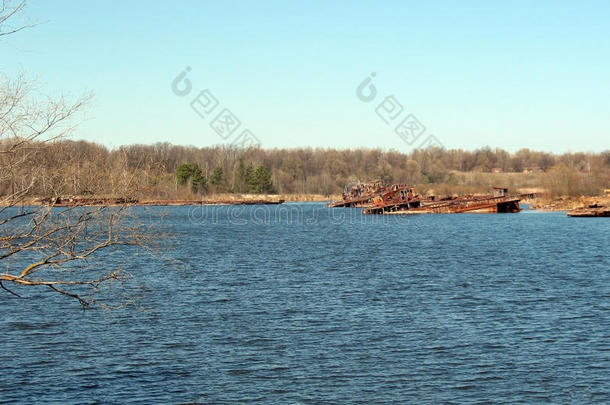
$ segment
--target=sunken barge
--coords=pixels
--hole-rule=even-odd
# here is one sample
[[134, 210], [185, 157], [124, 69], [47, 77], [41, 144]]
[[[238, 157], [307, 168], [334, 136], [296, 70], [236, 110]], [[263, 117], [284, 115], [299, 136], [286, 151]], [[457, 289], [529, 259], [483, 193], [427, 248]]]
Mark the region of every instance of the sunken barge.
[[392, 214], [397, 215], [441, 213], [516, 213], [521, 211], [520, 200], [533, 198], [535, 194], [510, 194], [507, 188], [494, 187], [492, 194], [484, 195], [468, 195], [439, 198], [432, 196], [425, 197], [414, 193], [413, 188], [409, 188], [404, 184], [396, 184], [384, 187], [377, 183], [361, 184], [359, 183], [344, 192], [342, 201], [334, 202], [327, 205], [331, 207], [363, 207], [363, 214]]

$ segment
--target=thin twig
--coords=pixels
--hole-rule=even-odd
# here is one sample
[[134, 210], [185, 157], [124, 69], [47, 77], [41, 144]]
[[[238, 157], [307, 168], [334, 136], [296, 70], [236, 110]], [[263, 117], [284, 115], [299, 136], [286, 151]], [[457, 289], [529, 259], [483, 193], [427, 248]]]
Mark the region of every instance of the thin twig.
[[49, 287], [57, 292], [58, 292], [64, 295], [77, 299], [82, 306], [84, 307], [88, 307], [89, 303], [78, 295], [58, 288], [51, 284], [48, 284]]
[[21, 298], [21, 296], [20, 295], [16, 293], [4, 286], [4, 285], [0, 280], [0, 287], [6, 291], [19, 298]]

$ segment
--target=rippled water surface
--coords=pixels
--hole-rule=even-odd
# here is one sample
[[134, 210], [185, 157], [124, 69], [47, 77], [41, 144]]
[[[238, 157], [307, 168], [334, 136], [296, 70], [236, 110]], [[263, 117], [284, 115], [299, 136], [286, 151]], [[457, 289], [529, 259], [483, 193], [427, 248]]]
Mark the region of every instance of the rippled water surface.
[[129, 269], [137, 283], [128, 291], [137, 297], [139, 306], [110, 311], [80, 310], [77, 302], [42, 290], [28, 292], [29, 299], [18, 299], [0, 291], [0, 403], [489, 403], [610, 403], [610, 220], [567, 218], [564, 213], [477, 214], [382, 217], [361, 216], [358, 209], [328, 209], [316, 204], [296, 204], [279, 207], [212, 207], [204, 210], [182, 207], [151, 210], [155, 216], [165, 211], [164, 226], [174, 235], [173, 248], [165, 253], [176, 261], [142, 256], [133, 261]]

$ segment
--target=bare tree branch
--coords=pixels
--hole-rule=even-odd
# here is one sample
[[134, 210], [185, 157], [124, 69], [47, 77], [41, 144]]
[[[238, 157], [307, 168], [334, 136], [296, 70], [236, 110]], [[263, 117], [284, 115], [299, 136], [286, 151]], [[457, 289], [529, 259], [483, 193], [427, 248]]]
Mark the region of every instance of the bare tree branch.
[[[32, 24], [27, 25], [23, 25], [15, 27], [6, 27], [5, 22], [10, 19], [13, 18], [21, 12], [22, 12], [26, 5], [26, 1], [24, 0], [18, 3], [14, 6], [10, 6], [11, 1], [3, 0], [2, 5], [0, 8], [0, 37], [16, 33], [24, 29], [36, 26]], [[3, 31], [4, 28], [9, 28], [5, 31]]]
[[58, 288], [54, 285], [52, 284], [48, 284], [49, 287], [55, 291], [61, 294], [77, 299], [82, 306], [84, 307], [88, 307], [89, 306], [89, 302], [79, 296], [79, 295], [72, 293], [66, 291]]
[[[88, 306], [93, 302], [92, 293], [98, 292], [100, 285], [122, 279], [121, 271], [114, 265], [107, 265], [107, 255], [117, 252], [127, 257], [123, 251], [146, 244], [150, 237], [143, 234], [138, 219], [132, 216], [127, 197], [123, 198], [124, 204], [114, 207], [90, 207], [84, 206], [56, 207], [54, 202], [70, 187], [76, 195], [81, 189], [77, 175], [83, 165], [80, 156], [63, 153], [66, 143], [61, 143], [75, 128], [75, 118], [92, 97], [88, 93], [71, 103], [62, 96], [54, 99], [33, 97], [33, 85], [22, 74], [11, 80], [0, 72], [0, 261], [6, 265], [6, 270], [0, 274], [0, 288], [13, 295], [20, 296], [5, 285], [9, 283], [25, 287], [46, 286], [58, 293], [77, 300], [82, 306]], [[101, 158], [98, 167], [106, 171], [92, 174], [97, 178], [103, 176], [116, 184], [116, 189], [127, 196], [136, 175], [120, 167], [109, 167]], [[8, 26], [7, 21], [13, 21], [24, 9], [26, 1], [14, 2], [2, 0], [0, 4], [0, 36], [10, 35], [30, 26]], [[50, 202], [48, 206], [32, 204], [33, 197]], [[83, 289], [91, 294], [86, 296], [80, 293]]]
[[4, 286], [4, 285], [0, 280], [0, 288], [1, 288], [13, 295], [19, 298], [21, 298], [21, 296], [20, 295], [16, 293]]

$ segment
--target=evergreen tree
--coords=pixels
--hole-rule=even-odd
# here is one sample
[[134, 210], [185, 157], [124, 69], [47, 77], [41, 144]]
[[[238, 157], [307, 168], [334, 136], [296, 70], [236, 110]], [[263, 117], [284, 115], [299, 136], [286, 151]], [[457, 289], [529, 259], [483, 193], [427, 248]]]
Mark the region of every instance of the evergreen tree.
[[194, 192], [201, 191], [207, 189], [207, 179], [203, 176], [202, 171], [198, 164], [194, 163], [184, 163], [179, 165], [177, 169], [175, 175], [179, 185], [186, 185], [190, 181], [191, 186]]
[[249, 162], [245, 169], [244, 176], [244, 181], [246, 186], [247, 192], [254, 193], [258, 192], [257, 191], [257, 186], [255, 176], [255, 172], [252, 164], [253, 163]]
[[223, 184], [224, 182], [224, 178], [223, 169], [220, 167], [216, 167], [211, 177], [210, 178], [210, 184], [214, 185], [215, 186], [219, 186]]
[[254, 173], [254, 178], [253, 187], [257, 193], [269, 193], [273, 192], [273, 184], [271, 178], [271, 174], [268, 168], [262, 165], [259, 165]]

